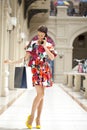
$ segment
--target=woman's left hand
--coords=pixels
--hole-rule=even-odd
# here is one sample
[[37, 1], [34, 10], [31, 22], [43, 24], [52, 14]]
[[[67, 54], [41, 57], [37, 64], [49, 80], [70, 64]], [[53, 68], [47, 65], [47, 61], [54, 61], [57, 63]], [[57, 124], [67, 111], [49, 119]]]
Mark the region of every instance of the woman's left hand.
[[45, 37], [43, 41], [43, 45], [42, 43], [43, 47], [46, 47], [47, 38]]
[[45, 47], [46, 47], [46, 40], [43, 40], [43, 42], [42, 46]]

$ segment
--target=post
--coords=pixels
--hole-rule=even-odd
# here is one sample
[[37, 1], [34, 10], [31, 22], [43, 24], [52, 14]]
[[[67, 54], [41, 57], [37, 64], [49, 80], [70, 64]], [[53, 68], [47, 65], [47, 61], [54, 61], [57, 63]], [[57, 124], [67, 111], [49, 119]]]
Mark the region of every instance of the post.
[[68, 16], [67, 13], [67, 6], [57, 6], [57, 17], [64, 17]]
[[68, 74], [66, 73], [64, 73], [64, 80], [63, 84], [66, 85], [68, 84]]
[[2, 59], [1, 57], [2, 62], [1, 60], [2, 64], [1, 69], [1, 82], [2, 86], [1, 91], [1, 96], [7, 96], [9, 92], [8, 87], [8, 80], [9, 74], [8, 69], [8, 65], [4, 64], [3, 65], [3, 60], [8, 58], [9, 52], [9, 46], [8, 37], [7, 26], [8, 12], [8, 4], [7, 0], [3, 1], [2, 0], [3, 8], [3, 15], [2, 13], [3, 17], [2, 16], [3, 23], [2, 38], [3, 39], [4, 39], [2, 42], [2, 46], [1, 55]]
[[73, 75], [72, 74], [68, 74], [68, 84], [67, 85], [70, 89], [72, 86], [72, 79]]
[[75, 87], [74, 85], [74, 91], [78, 91], [76, 92], [80, 91], [81, 79], [81, 75], [77, 74], [75, 76], [74, 83]]
[[86, 99], [87, 97], [87, 75], [86, 73], [84, 84], [83, 85], [85, 89], [84, 96]]

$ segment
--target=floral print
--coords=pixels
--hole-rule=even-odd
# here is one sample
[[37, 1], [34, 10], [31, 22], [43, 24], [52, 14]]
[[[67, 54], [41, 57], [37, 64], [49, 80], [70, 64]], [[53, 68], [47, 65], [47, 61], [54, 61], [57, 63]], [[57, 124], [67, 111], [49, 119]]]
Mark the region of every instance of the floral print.
[[[52, 75], [50, 66], [48, 62], [47, 62], [49, 58], [43, 46], [39, 44], [38, 45], [37, 39], [36, 41], [32, 41], [28, 49], [27, 48], [27, 52], [31, 53], [30, 54], [30, 59], [28, 65], [29, 66], [31, 67], [32, 75], [33, 73], [32, 77], [32, 80], [33, 86], [38, 85], [48, 87], [52, 86]], [[54, 55], [55, 57], [57, 54], [52, 45], [53, 44], [51, 44], [47, 42], [46, 47], [47, 45], [47, 47]]]

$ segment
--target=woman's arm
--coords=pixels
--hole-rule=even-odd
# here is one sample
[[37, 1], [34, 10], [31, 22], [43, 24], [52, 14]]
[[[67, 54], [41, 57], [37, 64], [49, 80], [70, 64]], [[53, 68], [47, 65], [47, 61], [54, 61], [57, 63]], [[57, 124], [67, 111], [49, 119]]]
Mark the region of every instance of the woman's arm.
[[54, 56], [45, 45], [44, 48], [46, 52], [51, 60], [54, 60]]
[[16, 60], [5, 60], [4, 63], [11, 64], [18, 64], [23, 62], [29, 60], [30, 55], [27, 51], [26, 54], [26, 55], [18, 60], [14, 61]]
[[42, 44], [47, 54], [51, 60], [54, 60], [54, 56], [47, 47], [46, 44], [46, 40], [44, 40], [44, 44]]

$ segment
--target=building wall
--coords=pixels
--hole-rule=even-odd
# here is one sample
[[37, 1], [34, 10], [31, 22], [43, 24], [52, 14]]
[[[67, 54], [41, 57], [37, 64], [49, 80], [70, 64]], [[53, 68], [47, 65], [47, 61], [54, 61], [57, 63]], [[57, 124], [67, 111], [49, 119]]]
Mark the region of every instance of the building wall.
[[[19, 6], [17, 2], [17, 0], [12, 1], [10, 0], [2, 0], [4, 1], [0, 1], [0, 44], [0, 88], [0, 94], [1, 96], [5, 96], [8, 95], [9, 91], [14, 89], [14, 75], [15, 65], [11, 66], [7, 65], [3, 63], [4, 59], [8, 59], [15, 60], [19, 59], [19, 57], [23, 57], [25, 53], [24, 47], [26, 42], [26, 41], [30, 41], [37, 33], [37, 27], [42, 24], [46, 24], [46, 25], [48, 28], [48, 34], [54, 41], [56, 45], [55, 46], [56, 51], [57, 49], [58, 55], [55, 60], [54, 67], [54, 81], [59, 83], [60, 81], [62, 84], [63, 80], [63, 73], [66, 71], [71, 71], [72, 69], [72, 59], [73, 43], [74, 39], [80, 34], [86, 32], [87, 32], [87, 19], [82, 17], [71, 17], [67, 16], [66, 9], [68, 9], [64, 6], [65, 7], [58, 7], [58, 12], [57, 16], [53, 16], [45, 17], [44, 14], [37, 15], [32, 17], [30, 24], [30, 28], [27, 28], [27, 21], [23, 16], [23, 7], [24, 9], [23, 3]], [[10, 21], [11, 21], [11, 17], [15, 17], [17, 18], [17, 22], [16, 26], [13, 26]], [[21, 35], [21, 32], [25, 34], [27, 36], [23, 38]], [[38, 17], [42, 15], [43, 15], [42, 19], [41, 19]]]
[[33, 17], [31, 22], [30, 31], [31, 29], [30, 34], [31, 38], [35, 35], [36, 35], [37, 30], [36, 32], [38, 26], [42, 24], [43, 24], [47, 25], [48, 29], [48, 35], [52, 37], [51, 38], [55, 41], [56, 46], [55, 47], [58, 53], [58, 55], [56, 59], [55, 58], [54, 67], [54, 81], [59, 83], [59, 82], [63, 83], [64, 79], [63, 78], [63, 73], [69, 71], [73, 70], [72, 69], [72, 59], [73, 47], [73, 43], [76, 37], [77, 37], [81, 34], [85, 32], [87, 32], [87, 19], [82, 17], [76, 17], [72, 16], [74, 17], [67, 16], [67, 7], [63, 6], [59, 6], [61, 7], [57, 7], [58, 12], [57, 16], [49, 16], [49, 20], [48, 18], [45, 22], [42, 22], [42, 20], [36, 23], [35, 20], [38, 17]]
[[[15, 65], [11, 66], [4, 64], [4, 60], [7, 59], [16, 60], [20, 58], [18, 57], [23, 57], [25, 53], [24, 49], [25, 43], [25, 38], [24, 40], [21, 36], [21, 32], [22, 32], [26, 34], [26, 40], [30, 40], [28, 39], [29, 33], [29, 29], [27, 27], [27, 22], [23, 17], [23, 9], [24, 7], [22, 3], [21, 6], [19, 6], [17, 0], [13, 1], [5, 0], [2, 1], [0, 1], [0, 94], [1, 96], [5, 96], [9, 94], [9, 89], [12, 90], [14, 89], [14, 77]], [[11, 20], [14, 17], [18, 18], [17, 19], [17, 23], [16, 25], [12, 25]]]

